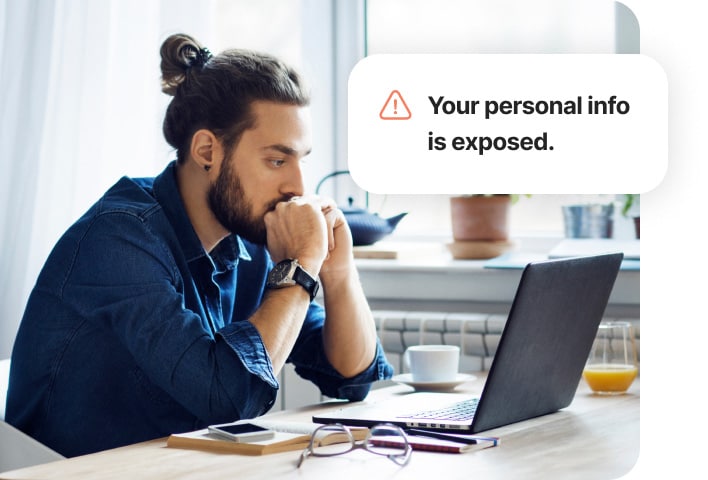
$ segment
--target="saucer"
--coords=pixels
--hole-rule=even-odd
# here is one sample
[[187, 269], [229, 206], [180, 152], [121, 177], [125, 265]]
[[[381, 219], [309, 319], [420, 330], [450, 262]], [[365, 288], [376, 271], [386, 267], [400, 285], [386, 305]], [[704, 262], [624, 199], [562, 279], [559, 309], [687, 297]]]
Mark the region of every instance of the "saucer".
[[419, 382], [413, 381], [411, 373], [409, 373], [392, 376], [392, 380], [397, 383], [404, 384], [413, 388], [418, 391], [446, 391], [451, 390], [463, 383], [476, 379], [476, 376], [468, 374], [458, 374], [454, 380], [435, 382]]

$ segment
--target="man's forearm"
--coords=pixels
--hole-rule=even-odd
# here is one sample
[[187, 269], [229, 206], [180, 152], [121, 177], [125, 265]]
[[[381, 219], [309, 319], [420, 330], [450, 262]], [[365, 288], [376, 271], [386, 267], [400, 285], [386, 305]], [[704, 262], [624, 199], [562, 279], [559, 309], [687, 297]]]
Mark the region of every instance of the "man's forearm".
[[310, 299], [309, 295], [304, 289], [297, 286], [292, 287], [269, 290], [263, 302], [257, 311], [250, 319], [260, 334], [272, 362], [274, 374], [278, 375], [291, 352], [302, 326], [307, 313]]
[[374, 358], [376, 350], [376, 329], [370, 309], [359, 280], [356, 269], [352, 268], [346, 277], [328, 284], [323, 281], [324, 299], [326, 315], [323, 335], [325, 352], [332, 366], [344, 377], [352, 377], [360, 373], [370, 365]]

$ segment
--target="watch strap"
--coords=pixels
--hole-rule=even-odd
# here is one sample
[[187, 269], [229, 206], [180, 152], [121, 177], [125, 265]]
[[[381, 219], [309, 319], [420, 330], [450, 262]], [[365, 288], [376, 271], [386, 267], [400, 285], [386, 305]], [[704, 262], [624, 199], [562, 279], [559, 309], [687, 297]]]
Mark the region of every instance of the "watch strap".
[[313, 277], [301, 267], [298, 263], [293, 273], [293, 280], [300, 285], [309, 293], [311, 301], [314, 300], [319, 288], [319, 281]]

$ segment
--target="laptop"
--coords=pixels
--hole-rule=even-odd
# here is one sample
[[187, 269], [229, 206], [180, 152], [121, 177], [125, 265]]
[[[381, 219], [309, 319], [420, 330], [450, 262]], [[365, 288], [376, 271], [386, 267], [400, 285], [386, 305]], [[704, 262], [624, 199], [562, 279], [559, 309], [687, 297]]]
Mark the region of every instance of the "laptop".
[[[481, 394], [473, 398], [469, 393], [417, 392], [398, 395], [378, 402], [363, 403], [312, 416], [315, 423], [340, 423], [353, 426], [368, 426], [388, 422], [404, 427], [462, 433], [476, 433], [555, 412], [568, 406], [572, 401], [578, 386], [586, 360], [605, 310], [623, 258], [622, 252], [581, 257], [547, 260], [529, 263], [524, 269], [494, 358]], [[459, 410], [474, 410], [470, 414]]]

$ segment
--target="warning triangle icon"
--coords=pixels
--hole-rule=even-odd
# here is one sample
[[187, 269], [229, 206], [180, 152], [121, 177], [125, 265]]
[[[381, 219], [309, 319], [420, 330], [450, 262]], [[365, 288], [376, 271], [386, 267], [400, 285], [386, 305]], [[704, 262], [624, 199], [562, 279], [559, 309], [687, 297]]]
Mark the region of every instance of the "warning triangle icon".
[[393, 90], [389, 96], [380, 112], [380, 118], [383, 120], [406, 120], [411, 118], [411, 112], [401, 94], [398, 90]]

